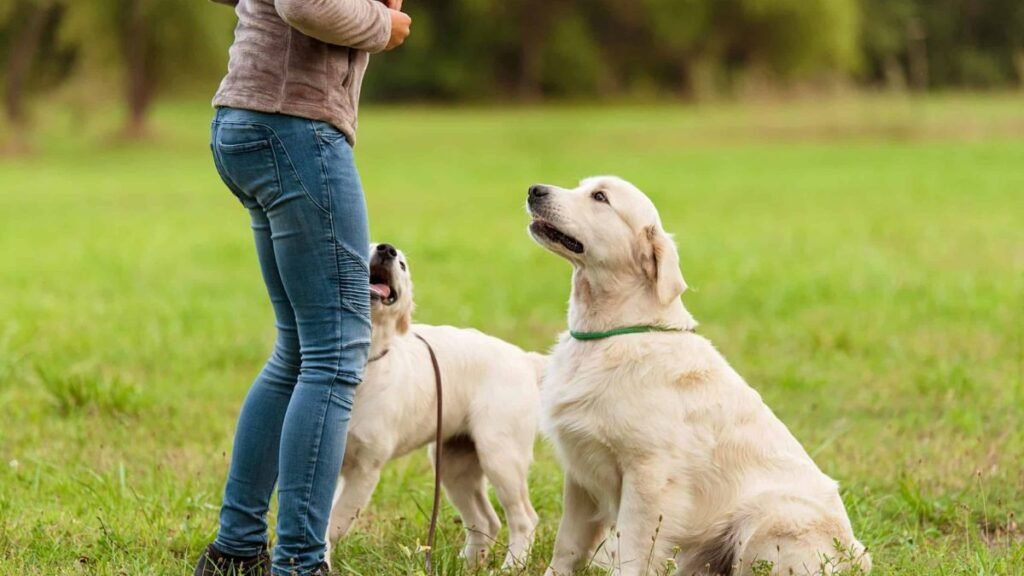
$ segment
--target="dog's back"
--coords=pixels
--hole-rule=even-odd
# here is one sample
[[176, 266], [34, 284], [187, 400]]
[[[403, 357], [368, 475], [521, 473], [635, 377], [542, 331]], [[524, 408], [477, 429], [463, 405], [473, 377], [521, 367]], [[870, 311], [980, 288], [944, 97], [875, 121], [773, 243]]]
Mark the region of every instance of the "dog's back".
[[420, 335], [433, 346], [438, 355], [439, 361], [455, 369], [483, 378], [496, 373], [511, 377], [518, 382], [521, 378], [536, 388], [540, 386], [548, 365], [548, 357], [538, 353], [525, 351], [513, 344], [473, 328], [463, 328], [446, 325], [435, 325], [417, 324], [412, 327], [412, 332]]

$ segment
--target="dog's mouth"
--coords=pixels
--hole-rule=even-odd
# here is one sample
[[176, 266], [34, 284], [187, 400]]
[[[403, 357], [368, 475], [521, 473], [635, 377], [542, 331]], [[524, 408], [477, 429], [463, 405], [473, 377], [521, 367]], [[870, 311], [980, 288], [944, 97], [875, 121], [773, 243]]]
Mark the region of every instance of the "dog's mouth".
[[534, 217], [530, 225], [530, 231], [534, 236], [562, 246], [571, 252], [577, 254], [582, 254], [584, 251], [584, 244], [577, 239], [563, 232], [550, 223], [538, 217]]
[[389, 307], [397, 301], [399, 294], [398, 290], [394, 286], [392, 280], [392, 275], [388, 269], [382, 266], [373, 266], [371, 269], [369, 285], [371, 300], [377, 302]]

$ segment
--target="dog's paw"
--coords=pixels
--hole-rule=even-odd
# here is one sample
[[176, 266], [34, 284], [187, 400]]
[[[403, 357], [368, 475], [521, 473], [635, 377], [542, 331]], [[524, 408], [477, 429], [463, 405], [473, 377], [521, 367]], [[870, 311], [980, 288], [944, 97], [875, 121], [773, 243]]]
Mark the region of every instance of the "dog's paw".
[[524, 573], [528, 566], [528, 558], [525, 553], [521, 557], [517, 557], [509, 551], [506, 555], [501, 567], [502, 572]]

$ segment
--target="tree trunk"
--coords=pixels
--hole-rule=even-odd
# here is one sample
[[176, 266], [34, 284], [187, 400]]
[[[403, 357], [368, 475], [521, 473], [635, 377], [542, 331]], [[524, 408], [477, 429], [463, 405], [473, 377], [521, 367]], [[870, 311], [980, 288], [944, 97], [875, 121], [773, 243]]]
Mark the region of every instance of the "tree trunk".
[[713, 101], [719, 96], [719, 80], [718, 75], [720, 70], [715, 60], [705, 55], [697, 55], [692, 58], [684, 70], [686, 77], [682, 97], [696, 102]]
[[4, 90], [4, 105], [6, 116], [16, 134], [21, 132], [27, 123], [27, 117], [24, 106], [25, 96], [25, 82], [30, 71], [52, 8], [49, 4], [33, 4], [27, 8], [28, 12], [23, 26], [19, 28], [12, 39], [7, 66], [7, 72]]
[[898, 59], [895, 55], [888, 55], [884, 57], [882, 66], [885, 85], [888, 90], [894, 92], [902, 92], [906, 91], [907, 81], [903, 68]]
[[526, 101], [538, 100], [542, 95], [542, 82], [544, 67], [543, 57], [551, 7], [540, 3], [523, 1], [519, 3], [519, 26], [520, 30], [519, 39], [519, 73], [517, 83], [517, 90], [519, 99]]
[[907, 25], [907, 44], [909, 77], [911, 86], [914, 90], [921, 91], [927, 90], [929, 83], [928, 57], [926, 41], [927, 37], [924, 23], [918, 18], [913, 18]]
[[1018, 50], [1015, 54], [1015, 66], [1017, 74], [1019, 87], [1024, 88], [1024, 50]]
[[516, 13], [514, 15], [519, 25], [519, 72], [517, 84], [519, 98], [527, 101], [540, 99], [543, 95], [543, 81], [545, 69], [544, 53], [552, 28], [552, 24], [560, 18], [567, 3], [563, 0], [518, 0], [520, 1], [507, 3], [515, 6]]
[[126, 97], [129, 117], [125, 130], [126, 137], [135, 139], [145, 137], [147, 130], [146, 121], [153, 95], [152, 72], [149, 68], [144, 9], [145, 0], [129, 0], [126, 28], [123, 46], [126, 65]]

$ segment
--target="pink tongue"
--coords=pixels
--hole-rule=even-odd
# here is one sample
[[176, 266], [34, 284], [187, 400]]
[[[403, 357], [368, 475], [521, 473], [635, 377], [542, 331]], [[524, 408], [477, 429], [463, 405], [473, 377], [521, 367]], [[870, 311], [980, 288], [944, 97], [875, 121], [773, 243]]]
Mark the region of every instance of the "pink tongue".
[[373, 292], [378, 296], [383, 299], [387, 299], [390, 295], [391, 291], [389, 286], [385, 284], [371, 284], [369, 289]]

